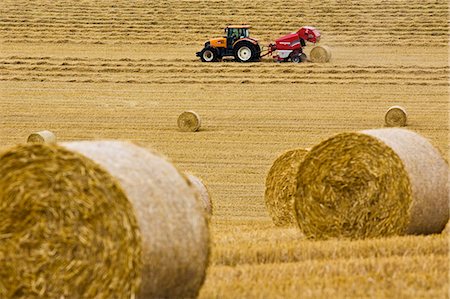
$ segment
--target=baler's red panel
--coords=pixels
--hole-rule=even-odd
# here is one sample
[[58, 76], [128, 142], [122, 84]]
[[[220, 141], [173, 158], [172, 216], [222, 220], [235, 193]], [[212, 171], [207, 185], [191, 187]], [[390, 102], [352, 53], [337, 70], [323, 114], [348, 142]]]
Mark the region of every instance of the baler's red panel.
[[301, 47], [299, 37], [297, 33], [292, 33], [287, 35], [286, 35], [275, 40], [277, 50], [293, 50], [300, 49]]

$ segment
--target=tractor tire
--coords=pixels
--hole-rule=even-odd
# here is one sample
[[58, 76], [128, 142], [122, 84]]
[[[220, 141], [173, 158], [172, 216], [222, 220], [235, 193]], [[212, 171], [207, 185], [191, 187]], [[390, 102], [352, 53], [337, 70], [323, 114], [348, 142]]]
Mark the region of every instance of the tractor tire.
[[255, 48], [256, 50], [252, 58], [253, 61], [260, 61], [261, 59], [261, 49], [259, 45], [260, 44], [256, 44]]
[[206, 47], [201, 51], [200, 56], [202, 62], [215, 62], [219, 60], [219, 56], [216, 49], [208, 46], [209, 47]]
[[236, 60], [236, 61], [243, 62], [249, 62], [255, 60], [255, 58], [258, 54], [255, 45], [250, 42], [246, 41], [242, 41], [237, 43], [234, 48], [234, 56]]

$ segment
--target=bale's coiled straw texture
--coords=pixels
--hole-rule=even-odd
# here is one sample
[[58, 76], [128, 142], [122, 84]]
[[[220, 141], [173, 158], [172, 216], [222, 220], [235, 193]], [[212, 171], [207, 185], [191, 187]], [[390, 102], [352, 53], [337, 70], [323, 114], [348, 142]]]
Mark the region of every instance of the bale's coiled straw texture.
[[322, 63], [329, 62], [331, 58], [331, 50], [328, 46], [322, 45], [324, 46], [315, 46], [310, 52], [310, 60], [315, 63]]
[[386, 111], [385, 116], [385, 122], [386, 126], [391, 127], [402, 127], [407, 125], [407, 113], [405, 109], [403, 107], [399, 106], [392, 106]]
[[201, 119], [199, 115], [196, 112], [192, 111], [185, 111], [181, 114], [180, 114], [177, 121], [179, 129], [184, 132], [194, 132], [199, 130], [201, 126]]
[[285, 226], [295, 224], [296, 220], [294, 213], [294, 198], [297, 186], [296, 186], [298, 170], [300, 165], [308, 151], [304, 149], [295, 149], [284, 153], [275, 160], [270, 169], [267, 175], [265, 185], [265, 201], [266, 207], [273, 221], [276, 226]]
[[29, 143], [41, 143], [56, 144], [56, 136], [53, 132], [46, 130], [42, 131], [41, 131], [33, 133], [28, 136], [27, 141]]
[[395, 128], [391, 129], [368, 130], [357, 133], [342, 133], [320, 143], [309, 152], [300, 166], [297, 178], [297, 191], [295, 205], [296, 217], [300, 228], [307, 237], [314, 238], [344, 237], [353, 238], [377, 237], [398, 234], [424, 234], [441, 232], [449, 218], [448, 200], [449, 196], [448, 175], [448, 166], [439, 153], [424, 137], [408, 130]]
[[139, 286], [141, 267], [141, 242], [137, 222], [132, 207], [122, 189], [113, 177], [95, 163], [81, 155], [54, 145], [36, 144], [29, 144], [14, 147], [0, 154], [0, 298], [132, 298]]
[[189, 185], [185, 177], [170, 163], [156, 154], [146, 149], [130, 143], [107, 141], [100, 142], [72, 142], [63, 144], [66, 148], [82, 154], [91, 159], [103, 167], [119, 181], [127, 196], [134, 208], [142, 237], [142, 258], [143, 265], [141, 291], [137, 298], [192, 298], [196, 297], [204, 280], [209, 256], [209, 237], [207, 219], [197, 198], [195, 190]]
[[206, 186], [200, 178], [190, 173], [186, 173], [186, 176], [190, 184], [194, 187], [197, 192], [199, 196], [200, 201], [205, 211], [208, 215], [212, 215], [213, 211], [213, 206], [209, 192]]

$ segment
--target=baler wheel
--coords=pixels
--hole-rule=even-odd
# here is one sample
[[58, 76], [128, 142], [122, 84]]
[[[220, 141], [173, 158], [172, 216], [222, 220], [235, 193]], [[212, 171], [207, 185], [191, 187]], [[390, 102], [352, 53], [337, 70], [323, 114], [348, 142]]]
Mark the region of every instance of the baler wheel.
[[299, 55], [294, 55], [291, 59], [292, 62], [294, 63], [298, 63], [307, 61], [307, 57], [306, 54], [302, 53]]
[[296, 55], [292, 57], [291, 60], [293, 63], [300, 63], [301, 61], [301, 60], [300, 56]]

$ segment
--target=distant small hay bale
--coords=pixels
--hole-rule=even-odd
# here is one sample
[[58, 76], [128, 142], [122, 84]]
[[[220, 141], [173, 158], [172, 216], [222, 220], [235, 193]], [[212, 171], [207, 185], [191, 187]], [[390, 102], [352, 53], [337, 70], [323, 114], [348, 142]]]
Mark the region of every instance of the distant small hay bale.
[[265, 185], [265, 201], [266, 207], [273, 221], [276, 226], [284, 226], [296, 224], [296, 219], [294, 213], [294, 198], [297, 186], [297, 175], [299, 167], [304, 158], [308, 152], [308, 150], [302, 149], [294, 149], [286, 152], [278, 157], [273, 163], [267, 175]]
[[201, 179], [194, 175], [190, 173], [186, 173], [186, 176], [189, 182], [194, 188], [198, 193], [200, 201], [201, 202], [204, 209], [208, 215], [212, 215], [213, 211], [213, 207], [210, 195], [208, 190], [206, 186]]
[[177, 121], [179, 129], [184, 132], [193, 132], [198, 131], [201, 126], [201, 119], [200, 117], [196, 112], [192, 111], [185, 111], [178, 117], [178, 121]]
[[386, 111], [385, 116], [385, 122], [386, 126], [391, 127], [402, 127], [407, 125], [407, 113], [405, 109], [403, 107], [399, 106], [392, 106]]
[[428, 234], [441, 232], [449, 218], [448, 197], [449, 199], [448, 166], [437, 149], [432, 146], [427, 139], [411, 131], [397, 128], [367, 130], [357, 133], [342, 133], [328, 139], [315, 146], [306, 156], [299, 168], [297, 180], [297, 192], [295, 200], [295, 206], [298, 224], [305, 235], [310, 238], [324, 239], [332, 237], [361, 238], [408, 234]]
[[0, 245], [0, 280], [5, 287], [0, 289], [0, 298], [8, 298], [20, 291], [24, 298], [36, 297], [57, 298], [133, 298], [136, 293], [138, 298], [167, 298], [196, 297], [203, 282], [209, 254], [209, 238], [207, 221], [194, 192], [180, 172], [170, 163], [152, 152], [130, 143], [109, 141], [65, 142], [61, 145], [31, 144], [16, 147], [0, 155]]
[[315, 46], [310, 52], [310, 60], [315, 63], [322, 63], [329, 62], [332, 56], [330, 47], [324, 45], [322, 46]]
[[50, 131], [46, 130], [42, 131], [40, 131], [29, 135], [27, 141], [29, 143], [40, 143], [55, 144], [56, 142], [56, 137], [54, 133]]

